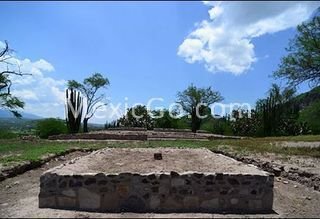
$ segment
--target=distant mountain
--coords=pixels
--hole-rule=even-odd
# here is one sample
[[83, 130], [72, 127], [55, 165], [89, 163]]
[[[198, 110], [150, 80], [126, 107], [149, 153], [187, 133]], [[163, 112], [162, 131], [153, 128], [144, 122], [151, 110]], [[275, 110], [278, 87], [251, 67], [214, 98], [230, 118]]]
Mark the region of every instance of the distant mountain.
[[[42, 119], [42, 117], [29, 113], [21, 112], [19, 113], [21, 114], [23, 119], [31, 119], [33, 120]], [[10, 112], [9, 111], [0, 109], [0, 118], [15, 118], [13, 114]]]
[[300, 109], [302, 109], [310, 105], [315, 102], [320, 100], [320, 86], [318, 86], [307, 92], [301, 94], [297, 96], [293, 99], [296, 104], [298, 104]]

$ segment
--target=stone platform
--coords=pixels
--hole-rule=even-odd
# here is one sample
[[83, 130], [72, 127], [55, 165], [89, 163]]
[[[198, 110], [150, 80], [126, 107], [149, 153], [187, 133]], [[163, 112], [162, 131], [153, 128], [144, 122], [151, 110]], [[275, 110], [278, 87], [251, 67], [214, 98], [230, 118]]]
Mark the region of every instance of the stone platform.
[[[213, 153], [206, 149], [169, 149], [165, 148], [147, 149], [104, 149], [94, 152], [89, 155], [76, 159], [47, 171], [41, 176], [40, 181], [39, 207], [107, 212], [203, 212], [267, 213], [272, 211], [273, 197], [273, 176], [252, 166], [247, 165], [225, 156]], [[160, 152], [162, 156], [158, 156]]]

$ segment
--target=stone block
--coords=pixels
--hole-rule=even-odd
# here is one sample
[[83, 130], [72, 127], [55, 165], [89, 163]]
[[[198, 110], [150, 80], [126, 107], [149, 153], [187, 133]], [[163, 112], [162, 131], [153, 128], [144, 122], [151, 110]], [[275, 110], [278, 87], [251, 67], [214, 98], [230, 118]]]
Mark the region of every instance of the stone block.
[[185, 184], [185, 180], [181, 178], [174, 178], [172, 179], [171, 180], [171, 186], [175, 187], [180, 186], [186, 185]]
[[87, 189], [83, 188], [80, 188], [78, 191], [79, 208], [81, 209], [90, 210], [99, 210], [100, 206], [100, 195], [97, 194], [92, 192]]
[[103, 193], [101, 196], [101, 210], [104, 211], [117, 211], [119, 207], [119, 197], [118, 193], [114, 192], [110, 193]]
[[62, 191], [62, 195], [69, 197], [71, 197], [75, 198], [76, 196], [76, 192], [72, 189], [67, 189]]
[[56, 201], [55, 196], [51, 196], [47, 197], [39, 197], [39, 208], [54, 208], [58, 207], [56, 205]]
[[150, 209], [154, 209], [152, 210], [159, 208], [160, 206], [160, 198], [157, 196], [151, 196], [150, 199], [149, 205]]
[[249, 200], [249, 207], [250, 211], [258, 211], [262, 209], [262, 200]]
[[57, 207], [65, 209], [74, 209], [76, 206], [76, 199], [74, 198], [63, 196], [58, 196], [57, 199]]
[[183, 204], [185, 208], [190, 209], [199, 209], [199, 197], [193, 196], [189, 196], [188, 198], [188, 196], [183, 199]]
[[206, 210], [211, 209], [218, 209], [219, 205], [219, 199], [217, 198], [213, 198], [213, 199], [202, 201], [200, 205], [201, 208]]

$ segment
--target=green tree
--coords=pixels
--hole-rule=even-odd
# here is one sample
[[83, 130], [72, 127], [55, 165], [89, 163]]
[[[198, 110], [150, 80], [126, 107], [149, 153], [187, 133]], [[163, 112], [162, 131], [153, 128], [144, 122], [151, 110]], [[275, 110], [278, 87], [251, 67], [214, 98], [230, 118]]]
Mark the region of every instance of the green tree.
[[205, 88], [198, 88], [191, 84], [186, 90], [177, 93], [177, 99], [176, 103], [180, 105], [181, 105], [182, 109], [190, 116], [191, 116], [191, 128], [193, 132], [196, 132], [200, 127], [202, 119], [199, 117], [210, 114], [210, 112], [209, 105], [210, 105], [216, 102], [223, 100], [223, 98], [218, 91], [213, 91], [211, 87]]
[[300, 134], [306, 132], [305, 125], [297, 121], [299, 114], [299, 106], [295, 103], [294, 99], [296, 91], [295, 88], [286, 88], [282, 89], [276, 84], [272, 84], [271, 88], [269, 89], [267, 98], [258, 100], [256, 104], [256, 109], [257, 115], [260, 119], [262, 128], [261, 134], [265, 136], [290, 135], [295, 135]]
[[[163, 110], [153, 111], [153, 115], [157, 117], [154, 118], [154, 126], [157, 128], [172, 128], [177, 129], [178, 127], [178, 119], [172, 117], [170, 114], [169, 110], [165, 109]], [[176, 116], [174, 112], [172, 113], [175, 117]], [[163, 115], [162, 116], [162, 117], [159, 116]]]
[[320, 134], [320, 100], [314, 102], [313, 103], [302, 110], [301, 111], [299, 117], [299, 121], [304, 122], [306, 123], [311, 130], [312, 132], [312, 134]]
[[105, 97], [105, 95], [98, 92], [102, 90], [100, 89], [107, 88], [110, 84], [108, 78], [104, 77], [99, 73], [94, 73], [93, 75], [89, 77], [84, 79], [83, 83], [80, 83], [74, 80], [69, 80], [68, 83], [68, 88], [72, 89], [76, 89], [78, 90], [85, 96], [87, 105], [86, 106], [86, 112], [83, 121], [83, 132], [88, 132], [88, 120], [93, 117], [97, 109], [98, 109], [108, 104], [103, 102]]
[[24, 102], [19, 99], [11, 94], [11, 91], [12, 81], [10, 78], [11, 75], [17, 75], [21, 76], [26, 75], [20, 72], [20, 68], [18, 65], [18, 70], [14, 70], [9, 68], [13, 65], [10, 61], [14, 58], [11, 56], [12, 50], [10, 49], [7, 41], [5, 41], [5, 43], [4, 48], [0, 48], [0, 68], [2, 69], [6, 68], [6, 70], [0, 70], [0, 108], [7, 110], [8, 110], [13, 113], [15, 117], [21, 117], [21, 114], [17, 112], [17, 109], [22, 109], [24, 106]]
[[294, 39], [291, 40], [288, 47], [286, 49], [288, 53], [285, 57], [283, 57], [279, 66], [278, 70], [274, 72], [274, 77], [287, 79], [290, 86], [295, 86], [303, 82], [308, 82], [315, 86], [320, 83], [320, 17], [319, 15], [320, 9], [318, 9], [317, 14], [311, 20], [301, 24], [297, 28], [298, 32]]
[[48, 118], [48, 119], [39, 120], [37, 124], [36, 131], [40, 138], [47, 138], [52, 135], [64, 134], [67, 133], [67, 127], [64, 121], [59, 119], [52, 118]]
[[154, 122], [147, 109], [146, 106], [140, 105], [138, 105], [134, 107], [128, 109], [126, 115], [118, 119], [117, 123], [119, 126], [130, 127], [142, 127], [148, 129], [152, 129], [154, 125]]

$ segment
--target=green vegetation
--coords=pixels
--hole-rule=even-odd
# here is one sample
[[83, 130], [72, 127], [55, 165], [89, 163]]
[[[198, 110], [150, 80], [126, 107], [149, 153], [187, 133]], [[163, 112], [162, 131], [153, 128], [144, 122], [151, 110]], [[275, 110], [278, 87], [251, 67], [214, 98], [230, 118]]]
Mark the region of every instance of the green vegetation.
[[[156, 117], [154, 120], [154, 126], [157, 128], [170, 128], [177, 129], [179, 128], [178, 119], [173, 118], [170, 114], [169, 110], [165, 109], [164, 110], [160, 110], [156, 111], [153, 112]], [[161, 116], [162, 114], [162, 118], [161, 118], [157, 116]], [[176, 116], [174, 112], [173, 114], [175, 116]]]
[[177, 92], [177, 102], [187, 114], [191, 116], [191, 128], [193, 132], [196, 132], [200, 128], [202, 121], [203, 120], [199, 117], [202, 116], [208, 115], [210, 114], [210, 110], [209, 106], [214, 103], [223, 100], [223, 98], [219, 92], [215, 91], [210, 87], [206, 88], [198, 88], [191, 84], [188, 88], [181, 92]]
[[273, 74], [277, 78], [282, 78], [287, 79], [290, 86], [295, 86], [304, 82], [308, 82], [314, 85], [319, 85], [320, 81], [320, 17], [319, 15], [320, 9], [318, 9], [317, 14], [309, 21], [303, 23], [297, 27], [297, 34], [294, 39], [291, 40], [287, 49], [288, 55], [282, 58], [281, 63], [278, 70]]
[[61, 119], [50, 118], [49, 119], [39, 120], [37, 124], [37, 128], [36, 131], [39, 137], [42, 138], [47, 138], [52, 135], [64, 134], [67, 133], [67, 127], [64, 121], [60, 120]]
[[35, 131], [38, 120], [34, 120], [19, 118], [0, 118], [0, 130], [20, 134], [35, 134]]
[[19, 135], [16, 133], [5, 130], [0, 130], [0, 139], [13, 139], [18, 137]]
[[320, 100], [318, 100], [307, 107], [300, 112], [300, 115], [299, 120], [306, 123], [310, 127], [312, 134], [319, 134], [320, 132]]
[[237, 140], [229, 140], [199, 141], [187, 140], [165, 141], [120, 142], [73, 142], [56, 142], [43, 140], [32, 142], [28, 142], [17, 140], [0, 140], [0, 163], [4, 165], [9, 165], [13, 163], [25, 161], [35, 161], [39, 160], [44, 156], [50, 154], [59, 154], [71, 148], [76, 148], [99, 149], [107, 147], [125, 147], [129, 148], [144, 147], [148, 148], [163, 147], [192, 148], [199, 148], [204, 147], [210, 149], [208, 150], [217, 151], [232, 152], [240, 154], [269, 153], [273, 153], [284, 156], [284, 157], [294, 155], [308, 156], [320, 158], [320, 148], [292, 147], [285, 148], [283, 147], [277, 146], [275, 142], [288, 141], [320, 141], [320, 135], [315, 135], [311, 136], [280, 137], [264, 138], [256, 138]]
[[148, 129], [152, 129], [154, 126], [154, 121], [149, 114], [147, 110], [146, 106], [140, 105], [138, 105], [134, 107], [128, 109], [126, 114], [122, 117], [117, 120], [117, 124], [121, 126], [130, 127], [142, 127]]
[[110, 85], [108, 78], [104, 77], [102, 74], [98, 73], [94, 73], [93, 75], [89, 77], [84, 79], [83, 83], [80, 83], [74, 80], [69, 80], [68, 83], [68, 88], [73, 89], [75, 89], [79, 91], [83, 94], [86, 99], [86, 110], [85, 115], [83, 121], [83, 132], [88, 132], [88, 122], [90, 118], [92, 118], [96, 111], [98, 109], [106, 105], [106, 103], [102, 103], [104, 100], [105, 96], [104, 94], [100, 94], [98, 93], [101, 89], [106, 88]]

